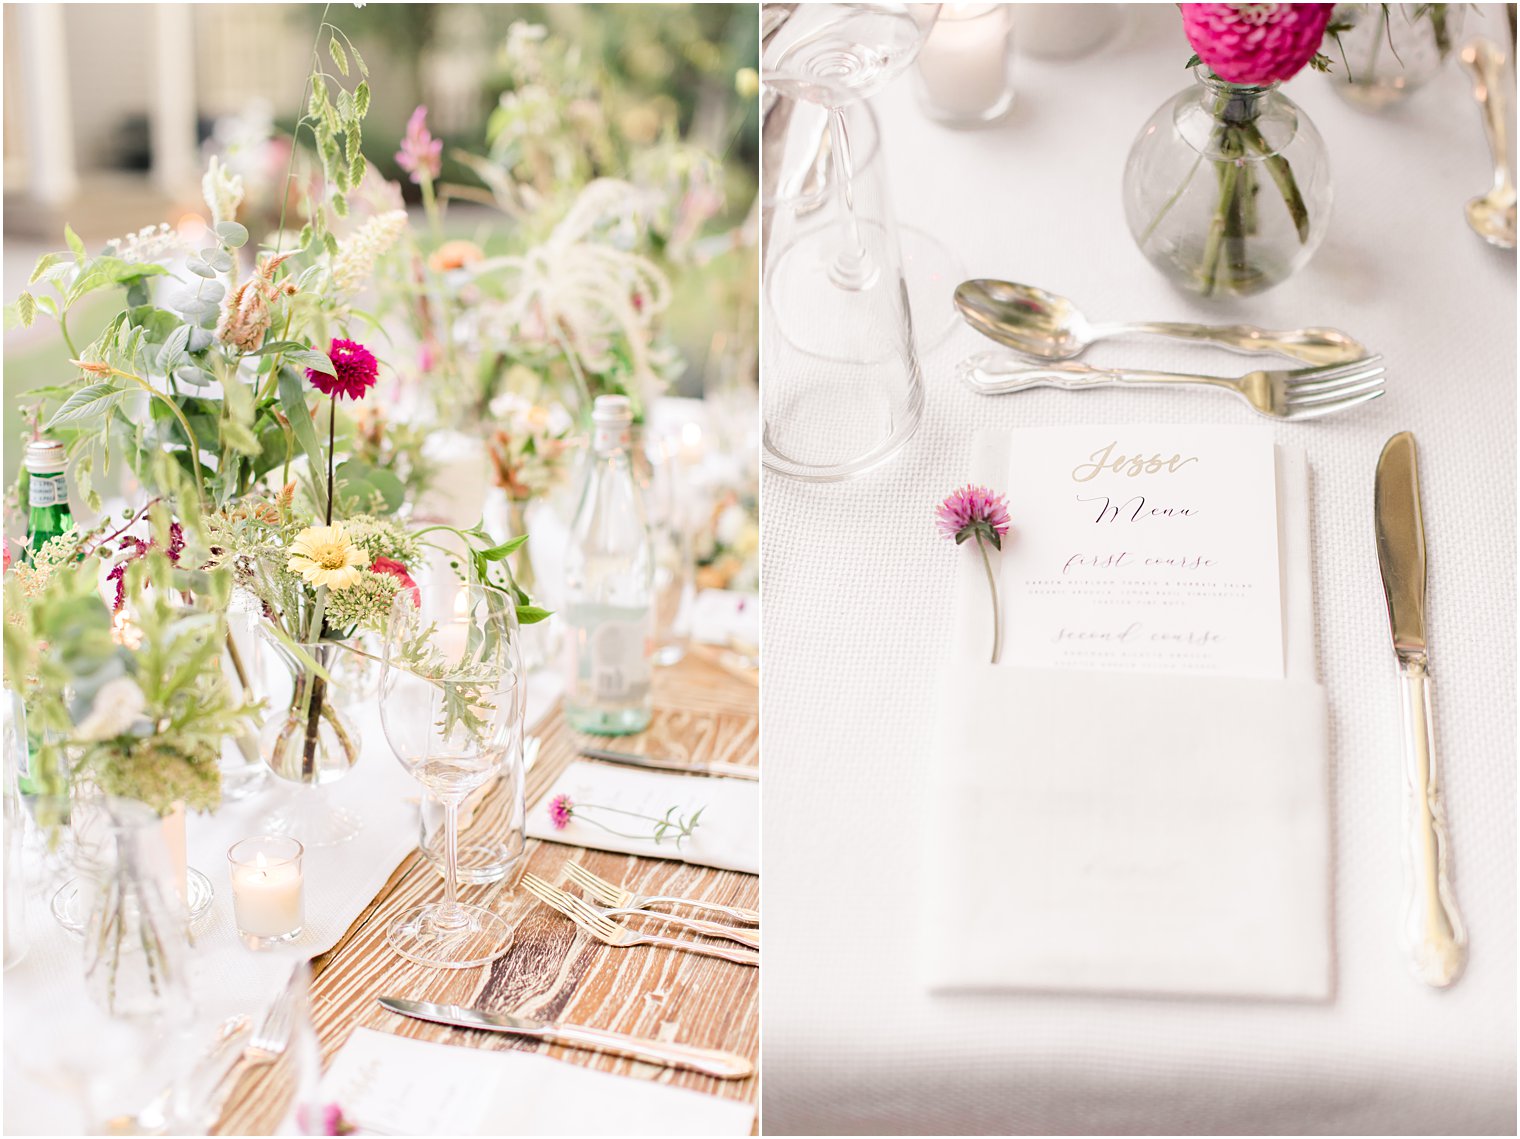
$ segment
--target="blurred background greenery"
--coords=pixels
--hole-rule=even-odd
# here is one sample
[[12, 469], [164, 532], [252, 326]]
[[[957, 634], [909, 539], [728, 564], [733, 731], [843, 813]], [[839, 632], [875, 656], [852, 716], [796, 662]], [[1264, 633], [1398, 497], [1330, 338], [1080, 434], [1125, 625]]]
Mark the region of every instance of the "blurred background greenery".
[[[7, 304], [21, 292], [38, 255], [62, 247], [62, 226], [68, 221], [92, 251], [123, 233], [204, 213], [198, 182], [211, 153], [228, 156], [250, 187], [249, 205], [257, 210], [261, 183], [269, 222], [275, 221], [289, 163], [289, 132], [299, 113], [317, 25], [325, 18], [346, 32], [369, 65], [373, 98], [364, 133], [365, 158], [416, 203], [417, 186], [400, 174], [393, 154], [414, 106], [426, 103], [431, 131], [445, 141], [444, 181], [485, 190], [458, 152], [485, 154], [492, 115], [513, 89], [508, 30], [516, 23], [538, 24], [568, 45], [587, 92], [628, 143], [653, 147], [675, 135], [720, 159], [723, 203], [708, 232], [738, 231], [752, 214], [758, 171], [757, 114], [746, 70], [758, 67], [757, 7], [743, 4], [409, 4], [331, 5], [40, 4], [5, 6], [4, 289]], [[688, 364], [676, 394], [701, 395], [713, 339], [733, 327], [733, 305], [753, 289], [751, 259], [718, 254], [678, 273], [667, 328]], [[67, 351], [50, 321], [19, 329], [8, 311], [4, 347], [4, 476], [9, 485], [19, 460], [25, 391], [68, 372]], [[450, 204], [446, 235], [502, 241], [503, 217], [485, 205], [458, 198]], [[119, 306], [119, 297], [103, 295], [72, 320], [76, 332], [90, 333]]]

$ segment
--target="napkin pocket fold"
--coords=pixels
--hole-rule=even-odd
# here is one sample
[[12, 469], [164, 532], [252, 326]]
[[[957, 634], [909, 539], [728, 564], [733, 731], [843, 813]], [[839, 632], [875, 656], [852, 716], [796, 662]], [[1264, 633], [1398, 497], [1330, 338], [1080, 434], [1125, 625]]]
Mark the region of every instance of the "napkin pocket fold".
[[1323, 1000], [1331, 994], [1328, 707], [1322, 686], [1310, 681], [1027, 669], [959, 661], [944, 674], [937, 767], [932, 776], [923, 890], [925, 979], [933, 990], [1068, 990]]

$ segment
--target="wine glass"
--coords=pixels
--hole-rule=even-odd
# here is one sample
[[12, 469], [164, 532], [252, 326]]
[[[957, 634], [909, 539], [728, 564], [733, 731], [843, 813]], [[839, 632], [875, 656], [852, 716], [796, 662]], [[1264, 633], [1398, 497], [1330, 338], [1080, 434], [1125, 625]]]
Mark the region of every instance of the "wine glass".
[[[941, 4], [817, 3], [799, 5], [767, 44], [762, 63], [762, 80], [777, 94], [826, 109], [827, 126], [815, 143], [820, 159], [827, 157], [827, 181], [838, 200], [836, 231], [831, 235], [832, 251], [818, 258], [818, 274], [837, 290], [856, 291], [875, 286], [884, 268], [871, 249], [854, 202], [858, 165], [856, 137], [850, 129], [844, 109], [867, 101], [911, 66], [940, 13]], [[931, 345], [939, 342], [955, 323], [952, 291], [963, 275], [955, 255], [930, 234], [911, 226], [900, 226], [897, 241], [920, 337]], [[777, 314], [787, 327], [811, 322], [816, 302], [809, 289]]]
[[480, 585], [455, 584], [401, 591], [393, 604], [384, 649], [380, 698], [381, 720], [387, 740], [403, 767], [435, 796], [444, 807], [446, 900], [423, 905], [401, 915], [389, 928], [386, 940], [401, 956], [436, 968], [467, 968], [487, 963], [507, 951], [511, 932], [506, 922], [491, 911], [457, 901], [458, 807], [469, 794], [496, 776], [512, 742], [519, 709], [521, 674], [511, 640], [511, 597], [496, 589]]

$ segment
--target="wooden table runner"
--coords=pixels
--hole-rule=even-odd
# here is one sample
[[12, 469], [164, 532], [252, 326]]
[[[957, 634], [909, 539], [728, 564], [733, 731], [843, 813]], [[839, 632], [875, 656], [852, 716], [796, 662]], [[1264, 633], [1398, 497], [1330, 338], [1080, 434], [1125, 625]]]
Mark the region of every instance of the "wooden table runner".
[[[488, 967], [451, 971], [423, 967], [399, 957], [385, 942], [385, 929], [403, 910], [443, 897], [443, 878], [414, 850], [332, 950], [313, 961], [312, 1003], [325, 1069], [356, 1027], [476, 1048], [544, 1051], [563, 1061], [755, 1103], [759, 1078], [729, 1081], [506, 1035], [454, 1029], [392, 1014], [374, 1002], [381, 994], [474, 1006], [736, 1052], [758, 1064], [758, 969], [722, 960], [654, 947], [612, 948], [592, 939], [512, 882], [461, 888], [461, 900], [493, 909], [514, 928], [513, 948]], [[725, 667], [716, 653], [698, 647], [679, 664], [656, 673], [654, 719], [646, 732], [618, 740], [619, 749], [752, 765], [759, 764], [756, 674]], [[667, 893], [753, 908], [760, 904], [757, 876], [529, 839], [524, 869], [559, 885], [565, 861], [577, 861], [594, 873], [644, 894]], [[285, 1114], [294, 1088], [287, 1062], [241, 1072], [214, 1134], [272, 1134]], [[540, 725], [541, 750], [525, 786], [529, 812], [545, 808], [537, 801], [575, 756], [580, 740], [556, 708]], [[470, 829], [500, 822], [502, 804], [490, 801], [479, 810]]]

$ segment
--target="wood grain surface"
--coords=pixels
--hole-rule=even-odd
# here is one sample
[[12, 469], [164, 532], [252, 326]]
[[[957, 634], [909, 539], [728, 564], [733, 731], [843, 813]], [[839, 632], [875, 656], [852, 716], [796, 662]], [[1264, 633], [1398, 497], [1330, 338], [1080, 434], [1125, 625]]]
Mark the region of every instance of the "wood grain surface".
[[[489, 966], [453, 971], [426, 968], [399, 957], [385, 942], [385, 929], [396, 916], [415, 905], [443, 898], [442, 876], [413, 851], [331, 951], [313, 960], [312, 1006], [325, 1068], [357, 1027], [467, 1047], [544, 1052], [566, 1062], [755, 1103], [759, 1077], [734, 1082], [500, 1034], [454, 1029], [392, 1014], [375, 1002], [382, 995], [475, 1006], [542, 1019], [553, 1019], [739, 1053], [758, 1065], [758, 968], [656, 947], [611, 948], [594, 940], [512, 882], [461, 888], [461, 900], [488, 907], [514, 928], [512, 950]], [[759, 763], [756, 673], [729, 667], [715, 651], [696, 649], [681, 662], [656, 674], [654, 716], [648, 731], [617, 740], [618, 749], [754, 765]], [[529, 839], [524, 870], [561, 885], [567, 860], [642, 894], [671, 894], [754, 908], [759, 906], [758, 877]], [[272, 1134], [287, 1111], [294, 1085], [288, 1061], [241, 1071], [214, 1134]], [[538, 726], [542, 747], [525, 786], [530, 812], [585, 739], [569, 730], [557, 708]], [[469, 829], [500, 825], [504, 805], [488, 800], [478, 808]], [[639, 918], [632, 924], [665, 928]]]

